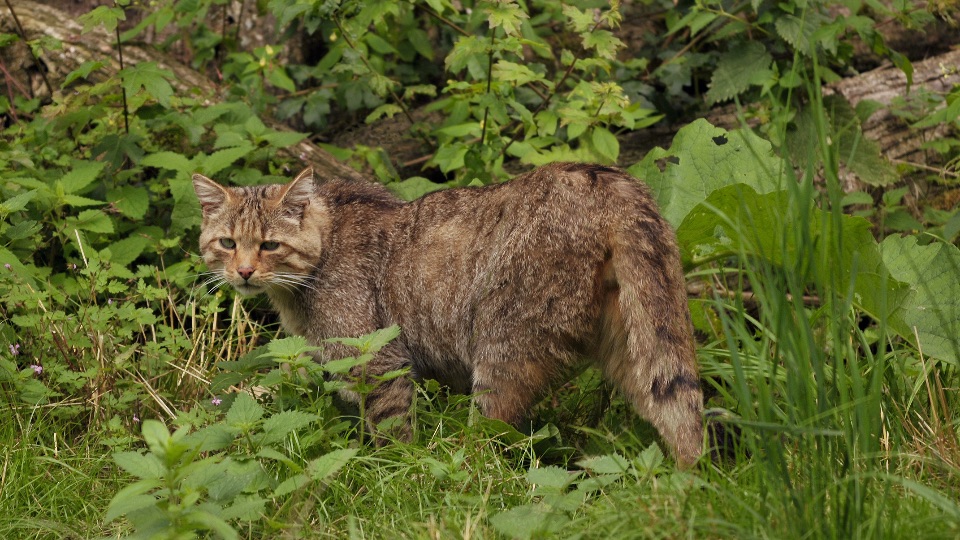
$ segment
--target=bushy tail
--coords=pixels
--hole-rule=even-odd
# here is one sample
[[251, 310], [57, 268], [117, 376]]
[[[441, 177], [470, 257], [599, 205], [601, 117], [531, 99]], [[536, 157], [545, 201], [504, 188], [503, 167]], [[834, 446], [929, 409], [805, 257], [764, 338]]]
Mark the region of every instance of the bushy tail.
[[703, 404], [684, 280], [675, 234], [669, 225], [661, 216], [648, 194], [631, 178], [618, 188], [630, 210], [619, 214], [624, 217], [621, 223], [613, 223], [609, 281], [615, 281], [604, 307], [601, 359], [608, 377], [624, 392], [639, 414], [655, 426], [681, 466], [691, 465], [701, 455], [703, 442], [702, 408]]

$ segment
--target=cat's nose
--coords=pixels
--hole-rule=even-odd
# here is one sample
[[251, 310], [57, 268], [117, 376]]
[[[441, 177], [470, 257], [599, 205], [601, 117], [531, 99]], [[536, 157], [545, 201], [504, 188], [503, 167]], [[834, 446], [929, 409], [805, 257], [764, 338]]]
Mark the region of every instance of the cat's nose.
[[237, 272], [245, 281], [250, 279], [254, 272], [254, 268], [250, 267], [238, 267]]

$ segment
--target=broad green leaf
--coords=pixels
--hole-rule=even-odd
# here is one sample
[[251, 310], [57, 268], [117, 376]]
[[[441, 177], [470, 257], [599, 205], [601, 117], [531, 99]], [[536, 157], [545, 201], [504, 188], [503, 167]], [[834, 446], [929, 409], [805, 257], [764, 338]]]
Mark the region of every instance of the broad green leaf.
[[124, 216], [134, 220], [141, 220], [145, 215], [149, 207], [149, 194], [147, 188], [127, 185], [107, 191], [107, 201]]
[[311, 479], [315, 481], [323, 481], [328, 479], [334, 475], [348, 463], [357, 453], [359, 449], [353, 448], [341, 449], [332, 451], [310, 462], [307, 469]]
[[288, 410], [272, 415], [263, 422], [262, 427], [263, 434], [262, 435], [261, 443], [265, 445], [272, 444], [283, 441], [288, 435], [317, 421], [320, 417], [316, 415], [302, 411]]
[[107, 234], [115, 232], [112, 220], [103, 212], [99, 210], [85, 210], [79, 214], [76, 218], [72, 218], [67, 222], [75, 228], [91, 232]]
[[388, 184], [386, 186], [389, 190], [399, 197], [405, 200], [410, 201], [417, 199], [428, 193], [445, 189], [449, 187], [447, 184], [439, 184], [422, 177], [412, 177], [405, 180]]
[[140, 62], [119, 72], [123, 86], [129, 94], [134, 95], [142, 88], [165, 107], [170, 107], [170, 98], [174, 93], [173, 89], [168, 80], [174, 78], [173, 72], [159, 67], [156, 62]]
[[25, 208], [28, 203], [36, 196], [38, 190], [30, 190], [18, 194], [4, 201], [0, 202], [0, 217], [5, 217], [11, 213], [20, 211]]
[[251, 153], [255, 148], [248, 143], [236, 147], [219, 150], [205, 157], [200, 157], [200, 169], [206, 176], [214, 175], [233, 164], [233, 163]]
[[82, 207], [102, 205], [106, 203], [100, 201], [81, 196], [69, 194], [65, 194], [62, 199], [63, 203], [75, 207]]
[[557, 466], [544, 466], [546, 467], [532, 468], [528, 471], [526, 478], [528, 483], [550, 488], [563, 489], [579, 476]]
[[772, 62], [772, 57], [763, 44], [755, 41], [745, 41], [735, 45], [728, 51], [721, 56], [713, 73], [706, 97], [710, 103], [717, 103], [731, 99], [746, 91], [751, 85], [760, 84], [772, 77], [769, 67]]
[[168, 151], [164, 151], [149, 154], [141, 160], [140, 165], [171, 170], [187, 175], [193, 172], [194, 166], [192, 161], [181, 154]]
[[618, 454], [611, 454], [607, 455], [599, 456], [578, 460], [577, 465], [595, 474], [622, 474], [628, 471], [631, 467], [630, 462]]
[[115, 265], [126, 266], [133, 262], [143, 251], [149, 243], [149, 239], [142, 236], [131, 236], [113, 243], [101, 251], [101, 257], [110, 261]]
[[113, 455], [114, 462], [127, 472], [141, 479], [161, 479], [167, 470], [154, 454], [144, 454], [134, 451], [126, 451], [124, 452], [118, 452]]
[[160, 501], [152, 494], [146, 493], [160, 487], [161, 483], [156, 480], [141, 480], [122, 489], [114, 496], [108, 506], [104, 520], [108, 523], [122, 516], [156, 505]]
[[228, 425], [246, 430], [261, 419], [264, 413], [263, 407], [252, 397], [247, 392], [243, 392], [238, 394], [226, 416], [225, 420]]
[[557, 512], [543, 504], [532, 503], [517, 506], [491, 516], [490, 522], [496, 530], [508, 537], [522, 539], [551, 537], [551, 533], [560, 532], [570, 519], [563, 513]]
[[84, 162], [79, 162], [68, 172], [61, 177], [58, 182], [62, 186], [64, 194], [75, 194], [81, 192], [97, 179], [98, 176], [105, 166], [105, 163], [93, 161], [88, 161]]
[[909, 285], [910, 293], [895, 316], [893, 322], [903, 337], [915, 341], [912, 336], [914, 331], [919, 338], [919, 346], [924, 355], [956, 364], [960, 362], [960, 251], [955, 245], [939, 242], [935, 242], [925, 246], [919, 245], [916, 237], [891, 235], [880, 244], [883, 259], [892, 277]]
[[289, 494], [311, 483], [311, 479], [305, 474], [296, 474], [280, 483], [274, 490], [272, 496], [278, 498]]
[[629, 168], [629, 172], [650, 185], [663, 214], [672, 225], [679, 226], [690, 211], [705, 200], [715, 190], [736, 183], [746, 184], [759, 194], [778, 191], [788, 179], [783, 170], [783, 163], [773, 153], [771, 144], [748, 130], [729, 131], [712, 126], [705, 120], [699, 119], [678, 131], [669, 150], [655, 148], [640, 162]]
[[320, 350], [319, 347], [309, 345], [306, 339], [302, 336], [290, 336], [272, 340], [266, 346], [266, 350], [259, 356], [273, 358], [279, 360], [291, 360], [310, 352]]
[[161, 457], [166, 455], [166, 449], [170, 440], [170, 434], [166, 427], [162, 422], [151, 419], [143, 421], [141, 433], [150, 450], [156, 455]]
[[119, 22], [126, 19], [124, 11], [121, 7], [100, 5], [87, 13], [80, 15], [77, 19], [83, 26], [81, 33], [85, 34], [89, 32], [94, 28], [101, 25], [105, 28], [108, 33], [113, 33]]
[[605, 163], [612, 164], [616, 164], [620, 151], [619, 142], [614, 134], [605, 128], [597, 126], [592, 131], [591, 140], [593, 147]]

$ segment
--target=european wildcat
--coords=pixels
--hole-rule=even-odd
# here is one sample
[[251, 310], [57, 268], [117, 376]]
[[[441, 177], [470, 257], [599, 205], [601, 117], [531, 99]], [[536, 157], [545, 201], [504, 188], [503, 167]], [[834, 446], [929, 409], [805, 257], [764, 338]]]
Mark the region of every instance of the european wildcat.
[[[559, 163], [545, 166], [503, 184], [435, 192], [407, 204], [377, 184], [338, 180], [316, 181], [308, 168], [286, 185], [226, 188], [199, 174], [192, 178], [204, 214], [199, 246], [206, 265], [246, 296], [266, 292], [287, 332], [304, 336], [315, 345], [328, 338], [358, 336], [397, 323], [402, 333], [366, 367], [373, 376], [408, 366], [416, 377], [433, 378], [457, 391], [475, 393], [481, 413], [516, 425], [545, 392], [587, 357], [593, 360], [641, 414], [657, 428], [682, 466], [696, 461], [702, 449], [702, 398], [676, 237], [659, 213], [647, 187], [619, 169], [585, 164]], [[371, 430], [386, 418], [404, 417], [399, 436], [408, 437], [412, 382], [404, 376], [379, 386], [366, 399]], [[356, 354], [342, 345], [325, 344], [321, 360]]]

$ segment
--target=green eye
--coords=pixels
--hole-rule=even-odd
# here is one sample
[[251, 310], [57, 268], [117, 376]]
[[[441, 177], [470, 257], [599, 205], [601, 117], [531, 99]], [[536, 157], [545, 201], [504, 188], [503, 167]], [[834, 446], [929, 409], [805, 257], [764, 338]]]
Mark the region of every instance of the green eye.
[[261, 243], [260, 248], [263, 251], [271, 251], [275, 250], [279, 247], [280, 243], [275, 241], [268, 241]]
[[221, 238], [220, 241], [220, 245], [225, 248], [228, 249], [233, 249], [236, 245], [235, 241], [233, 239], [229, 238]]

